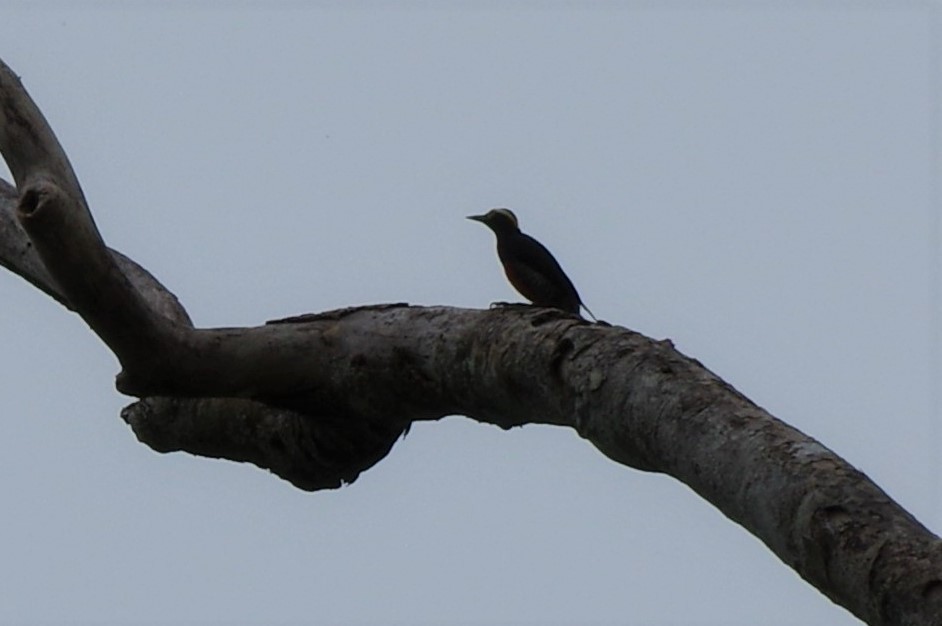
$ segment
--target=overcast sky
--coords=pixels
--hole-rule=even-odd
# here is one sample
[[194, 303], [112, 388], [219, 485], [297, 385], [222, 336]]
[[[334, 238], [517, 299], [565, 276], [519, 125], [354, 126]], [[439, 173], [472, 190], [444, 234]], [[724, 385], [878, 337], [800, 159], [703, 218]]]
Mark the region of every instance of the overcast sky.
[[[19, 74], [68, 151], [105, 240], [154, 272], [183, 302], [199, 326], [249, 325], [289, 314], [386, 301], [478, 307], [517, 297], [501, 274], [490, 232], [463, 217], [498, 205], [515, 209], [524, 230], [548, 244], [598, 317], [675, 343], [766, 409], [846, 457], [934, 531], [942, 529], [940, 378], [940, 23], [938, 3], [894, 2], [437, 3], [295, 4], [127, 4], [14, 4], [0, 8], [0, 57]], [[765, 546], [677, 481], [615, 465], [568, 429], [532, 426], [506, 432], [459, 417], [417, 425], [386, 459], [343, 490], [308, 494], [252, 466], [152, 451], [139, 444], [117, 414], [129, 400], [113, 391], [116, 360], [79, 319], [11, 273], [0, 276], [0, 623], [7, 624], [613, 624], [836, 625], [860, 623], [786, 568]]]

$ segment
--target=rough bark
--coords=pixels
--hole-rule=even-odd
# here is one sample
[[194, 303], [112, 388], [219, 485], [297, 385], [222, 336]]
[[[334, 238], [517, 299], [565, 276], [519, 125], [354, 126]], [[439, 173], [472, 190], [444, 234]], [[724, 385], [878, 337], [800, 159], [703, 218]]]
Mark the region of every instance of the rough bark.
[[119, 391], [142, 398], [122, 413], [140, 440], [159, 451], [184, 450], [196, 454], [256, 463], [306, 489], [333, 487], [350, 480], [385, 456], [410, 422], [460, 414], [505, 428], [535, 422], [571, 427], [608, 457], [632, 468], [667, 473], [682, 481], [758, 538], [811, 584], [871, 625], [942, 624], [942, 543], [865, 476], [822, 445], [771, 416], [697, 362], [677, 352], [669, 342], [653, 340], [624, 328], [590, 323], [558, 311], [525, 307], [488, 310], [380, 305], [309, 315], [251, 328], [196, 329], [177, 300], [145, 270], [104, 245], [64, 151], [10, 69], [0, 65], [0, 147], [18, 186], [0, 185], [0, 262], [79, 314], [117, 356], [123, 369], [117, 380]]

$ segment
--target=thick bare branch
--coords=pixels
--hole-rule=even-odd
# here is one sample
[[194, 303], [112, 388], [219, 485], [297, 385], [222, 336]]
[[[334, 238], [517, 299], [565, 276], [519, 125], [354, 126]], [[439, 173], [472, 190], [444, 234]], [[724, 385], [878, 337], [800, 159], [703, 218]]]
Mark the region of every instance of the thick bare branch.
[[[872, 625], [942, 624], [942, 543], [862, 474], [819, 443], [772, 417], [701, 365], [676, 351], [669, 342], [652, 340], [626, 329], [585, 322], [557, 311], [531, 308], [484, 311], [398, 305], [352, 309], [253, 328], [200, 330], [170, 320], [151, 305], [103, 244], [60, 147], [16, 78], [4, 67], [0, 74], [0, 146], [20, 186], [19, 216], [52, 282], [121, 360], [126, 372], [120, 382], [123, 391], [151, 397], [124, 412], [139, 438], [158, 450], [184, 449], [199, 454], [249, 461], [276, 471], [306, 489], [336, 485], [383, 456], [408, 423], [459, 413], [507, 428], [527, 422], [570, 426], [610, 458], [633, 468], [666, 473], [678, 478], [756, 536], [810, 583]], [[203, 398], [179, 405], [179, 396]], [[245, 401], [211, 397], [236, 395]], [[34, 267], [34, 280], [46, 280]]]
[[76, 200], [84, 204], [79, 183], [65, 153], [41, 112], [23, 87], [18, 76], [4, 63], [0, 60], [0, 149], [19, 189], [24, 189], [30, 181], [46, 177], [61, 181], [62, 187], [79, 193]]
[[254, 401], [231, 398], [214, 398], [196, 399], [152, 396], [130, 405], [122, 411], [122, 416], [133, 429], [139, 440], [159, 452], [183, 451], [202, 456], [247, 462], [269, 470], [304, 490], [332, 489], [354, 482], [360, 473], [384, 458], [403, 431], [402, 427], [366, 420], [313, 419], [292, 411], [276, 409]]
[[[44, 266], [31, 241], [21, 227], [16, 216], [18, 196], [15, 188], [0, 178], [0, 265], [23, 278], [70, 310], [75, 310]], [[186, 326], [193, 326], [190, 318], [174, 294], [168, 290], [151, 274], [132, 260], [114, 249], [108, 249], [121, 271], [154, 310], [173, 322]]]
[[[90, 225], [92, 234], [101, 242], [76, 177], [63, 150], [40, 112], [22, 87], [19, 80], [7, 66], [0, 61], [0, 151], [22, 189], [31, 189], [30, 203], [38, 202], [45, 191], [60, 194], [68, 192], [71, 197], [59, 199], [72, 210], [81, 214], [81, 219], [73, 218], [72, 222], [79, 225]], [[27, 237], [16, 216], [16, 208], [20, 198], [15, 187], [0, 178], [0, 265], [18, 274], [71, 310], [76, 310], [38, 255], [33, 241]], [[147, 309], [176, 324], [192, 326], [190, 319], [176, 297], [143, 268], [117, 251], [108, 249], [101, 243], [104, 255], [133, 288], [136, 296], [145, 299]], [[73, 239], [68, 233], [61, 233], [64, 244]], [[55, 245], [60, 242], [52, 241], [46, 245]]]
[[[0, 265], [18, 274], [71, 310], [76, 310], [43, 263], [33, 242], [21, 227], [16, 214], [19, 199], [14, 188], [0, 178]], [[120, 252], [105, 247], [105, 253], [111, 257], [110, 262], [146, 303], [148, 309], [173, 323], [192, 327], [192, 322], [177, 298], [146, 270]]]
[[[942, 611], [942, 546], [937, 538], [903, 510], [865, 476], [816, 441], [770, 416], [698, 363], [678, 353], [668, 342], [652, 340], [622, 328], [587, 324], [544, 310], [468, 311], [454, 308], [357, 310], [341, 318], [302, 323], [297, 330], [320, 336], [318, 355], [308, 360], [312, 385], [294, 398], [275, 398], [274, 402], [298, 401], [309, 411], [321, 404], [324, 409], [379, 424], [385, 416], [392, 424], [458, 413], [507, 428], [528, 422], [571, 426], [613, 460], [635, 468], [667, 473], [681, 480], [766, 543], [783, 560], [824, 593], [871, 624], [937, 624]], [[152, 424], [171, 440], [179, 440], [174, 424]], [[189, 424], [181, 434], [191, 440]]]
[[[310, 490], [332, 488], [353, 482], [360, 473], [383, 458], [407, 426], [370, 423], [365, 420], [312, 419], [306, 415], [239, 398], [182, 398], [155, 397], [144, 399], [127, 407], [122, 414], [142, 442], [161, 452], [182, 450], [198, 455], [248, 461], [271, 471], [300, 488]], [[68, 308], [75, 310], [47, 271], [30, 240], [15, 218], [17, 198], [16, 189], [0, 179], [0, 265], [23, 277]], [[180, 326], [191, 327], [192, 323], [177, 298], [144, 269], [120, 253], [110, 249], [111, 255], [127, 279], [154, 310]]]
[[15, 188], [0, 178], [0, 265], [21, 276], [29, 282], [49, 295], [68, 308], [73, 309], [46, 269], [36, 253], [32, 243], [21, 227], [14, 212], [19, 199]]
[[[49, 274], [75, 309], [115, 354], [124, 367], [149, 359], [164, 360], [167, 346], [173, 346], [176, 325], [153, 308], [120, 269], [118, 262], [105, 245], [77, 189], [63, 189], [63, 180], [34, 175], [20, 194], [17, 216]], [[183, 330], [190, 329], [189, 325], [179, 327]]]

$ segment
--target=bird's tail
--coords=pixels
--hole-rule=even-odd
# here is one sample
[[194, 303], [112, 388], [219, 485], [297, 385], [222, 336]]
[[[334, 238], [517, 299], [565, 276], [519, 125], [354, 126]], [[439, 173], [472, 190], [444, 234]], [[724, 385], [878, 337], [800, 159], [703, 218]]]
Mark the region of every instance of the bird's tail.
[[585, 310], [595, 323], [599, 321], [596, 317], [586, 305], [582, 303], [580, 303], [581, 307]]

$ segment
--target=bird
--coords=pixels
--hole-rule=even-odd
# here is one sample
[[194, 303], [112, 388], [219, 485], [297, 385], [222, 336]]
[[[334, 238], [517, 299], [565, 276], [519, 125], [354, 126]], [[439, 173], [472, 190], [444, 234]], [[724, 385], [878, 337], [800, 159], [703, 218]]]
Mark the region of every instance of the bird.
[[468, 219], [480, 222], [489, 227], [496, 235], [498, 256], [511, 285], [535, 306], [556, 308], [580, 316], [580, 306], [595, 320], [595, 316], [583, 303], [575, 287], [548, 249], [537, 240], [521, 231], [516, 215], [508, 208], [495, 208], [484, 214], [467, 216]]

